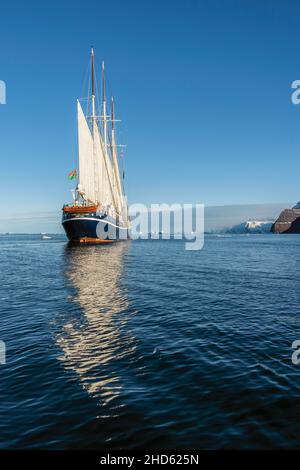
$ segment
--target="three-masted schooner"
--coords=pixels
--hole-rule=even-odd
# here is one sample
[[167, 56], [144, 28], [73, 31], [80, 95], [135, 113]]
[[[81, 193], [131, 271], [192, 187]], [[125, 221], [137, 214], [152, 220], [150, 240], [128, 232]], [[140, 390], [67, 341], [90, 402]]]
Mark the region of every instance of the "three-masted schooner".
[[118, 147], [115, 134], [115, 114], [113, 97], [111, 101], [111, 111], [109, 116], [107, 112], [104, 66], [102, 61], [102, 100], [100, 113], [96, 113], [95, 76], [94, 52], [92, 47], [91, 54], [91, 94], [87, 99], [87, 115], [85, 115], [79, 100], [77, 100], [78, 146], [79, 171], [72, 172], [72, 177], [78, 176], [77, 185], [73, 193], [73, 203], [63, 205], [62, 223], [67, 236], [70, 241], [85, 243], [102, 242], [111, 242], [115, 240], [124, 240], [128, 238], [129, 224], [123, 181], [120, 174], [118, 159]]

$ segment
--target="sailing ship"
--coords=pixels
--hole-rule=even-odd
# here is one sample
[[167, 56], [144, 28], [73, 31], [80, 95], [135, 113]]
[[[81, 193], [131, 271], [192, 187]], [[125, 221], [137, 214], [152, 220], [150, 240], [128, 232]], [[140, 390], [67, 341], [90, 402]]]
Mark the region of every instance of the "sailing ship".
[[69, 240], [73, 242], [88, 243], [102, 243], [129, 239], [129, 221], [124, 186], [124, 174], [120, 175], [118, 151], [119, 146], [116, 142], [115, 123], [115, 106], [113, 97], [111, 101], [111, 108], [109, 116], [107, 111], [104, 62], [102, 62], [101, 86], [102, 92], [102, 102], [99, 106], [99, 110], [96, 111], [96, 101], [95, 88], [96, 90], [94, 51], [92, 47], [90, 60], [91, 74], [91, 93], [86, 100], [86, 113], [84, 113], [81, 103], [82, 100], [77, 100], [78, 148], [78, 174], [76, 169], [68, 175], [72, 179], [77, 179], [76, 189], [72, 190], [73, 202], [63, 206], [62, 224]]

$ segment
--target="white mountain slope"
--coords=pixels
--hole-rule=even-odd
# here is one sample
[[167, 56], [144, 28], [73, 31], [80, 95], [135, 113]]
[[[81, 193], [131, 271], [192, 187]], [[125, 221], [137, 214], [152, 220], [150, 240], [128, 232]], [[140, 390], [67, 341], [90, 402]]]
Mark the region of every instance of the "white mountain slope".
[[237, 225], [236, 225], [232, 227], [227, 230], [228, 233], [269, 233], [272, 225], [274, 221], [266, 220], [250, 220]]

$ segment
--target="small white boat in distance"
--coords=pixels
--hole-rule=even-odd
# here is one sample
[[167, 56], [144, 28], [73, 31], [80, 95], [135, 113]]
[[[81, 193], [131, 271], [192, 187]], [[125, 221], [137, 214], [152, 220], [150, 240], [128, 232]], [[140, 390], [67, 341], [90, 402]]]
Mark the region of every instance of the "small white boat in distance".
[[50, 239], [52, 239], [52, 237], [45, 234], [43, 234], [41, 238], [45, 240]]

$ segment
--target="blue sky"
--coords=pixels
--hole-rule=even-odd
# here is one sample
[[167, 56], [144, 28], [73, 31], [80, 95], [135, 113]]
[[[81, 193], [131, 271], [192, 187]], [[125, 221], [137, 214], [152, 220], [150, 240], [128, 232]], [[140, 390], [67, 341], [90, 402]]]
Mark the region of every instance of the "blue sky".
[[76, 153], [76, 98], [87, 94], [84, 84], [88, 63], [90, 46], [94, 46], [99, 70], [100, 60], [105, 59], [109, 88], [115, 96], [117, 113], [122, 120], [119, 138], [125, 144], [126, 186], [130, 202], [158, 203], [163, 202], [202, 203], [210, 205], [272, 203], [288, 201], [295, 204], [300, 198], [299, 182], [300, 160], [300, 107], [291, 104], [291, 81], [300, 78], [299, 46], [300, 42], [300, 3], [295, 1], [233, 0], [137, 1], [133, 0], [97, 1], [19, 1], [2, 3], [0, 37], [0, 78], [7, 84], [7, 105], [0, 105], [0, 146], [2, 199], [5, 203], [2, 215], [26, 212], [56, 211], [69, 200], [72, 183], [67, 180], [67, 173], [74, 168]]

